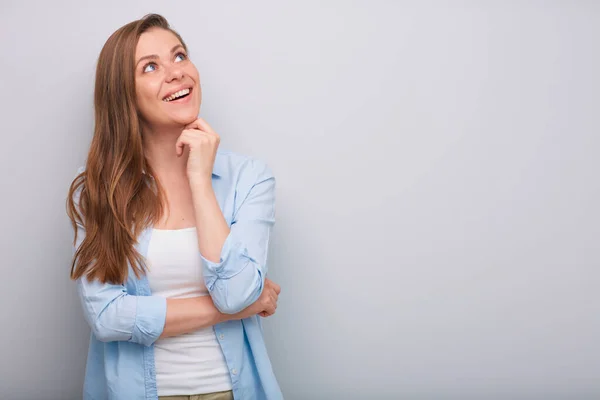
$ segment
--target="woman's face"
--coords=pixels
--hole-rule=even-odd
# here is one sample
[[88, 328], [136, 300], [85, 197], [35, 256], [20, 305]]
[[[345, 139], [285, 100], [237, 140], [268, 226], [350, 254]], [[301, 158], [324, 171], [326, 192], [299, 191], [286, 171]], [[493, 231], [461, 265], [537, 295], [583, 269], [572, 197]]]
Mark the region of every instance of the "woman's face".
[[140, 36], [136, 49], [135, 60], [135, 76], [137, 101], [140, 113], [144, 121], [150, 128], [158, 129], [162, 127], [183, 126], [197, 119], [201, 102], [201, 91], [198, 71], [194, 65], [188, 58], [185, 50], [181, 43], [173, 33], [167, 30], [159, 28], [151, 28]]

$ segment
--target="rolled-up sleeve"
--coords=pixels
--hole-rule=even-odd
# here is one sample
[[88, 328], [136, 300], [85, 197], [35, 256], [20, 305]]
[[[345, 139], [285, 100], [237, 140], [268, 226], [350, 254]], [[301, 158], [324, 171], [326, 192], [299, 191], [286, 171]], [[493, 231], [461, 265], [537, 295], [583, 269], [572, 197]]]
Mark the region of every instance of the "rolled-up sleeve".
[[[117, 341], [129, 341], [149, 346], [156, 341], [163, 331], [166, 318], [166, 298], [158, 296], [137, 296], [129, 294], [125, 285], [118, 284], [102, 283], [96, 279], [89, 281], [85, 275], [76, 280], [77, 286], [77, 292], [81, 302], [84, 316], [96, 338], [102, 342]], [[84, 227], [77, 221], [77, 237], [72, 249], [73, 256], [84, 240], [86, 235]], [[78, 208], [80, 191], [77, 191], [74, 200]]]
[[223, 313], [232, 314], [239, 312], [256, 301], [262, 292], [264, 282], [267, 272], [267, 260], [270, 235], [275, 222], [275, 178], [267, 165], [259, 160], [252, 160], [248, 165], [238, 185], [241, 192], [237, 193], [237, 198], [241, 200], [237, 206], [230, 226], [230, 232], [226, 238], [221, 251], [219, 262], [214, 262], [205, 258], [200, 251], [200, 256], [203, 262], [203, 272], [205, 283], [216, 307]]
[[155, 342], [162, 333], [166, 317], [166, 299], [158, 296], [142, 296], [128, 295], [125, 285], [103, 284], [97, 280], [89, 281], [84, 277], [77, 279], [78, 292], [83, 308], [85, 317], [92, 331], [97, 339], [104, 342], [115, 341], [129, 341], [149, 346]]

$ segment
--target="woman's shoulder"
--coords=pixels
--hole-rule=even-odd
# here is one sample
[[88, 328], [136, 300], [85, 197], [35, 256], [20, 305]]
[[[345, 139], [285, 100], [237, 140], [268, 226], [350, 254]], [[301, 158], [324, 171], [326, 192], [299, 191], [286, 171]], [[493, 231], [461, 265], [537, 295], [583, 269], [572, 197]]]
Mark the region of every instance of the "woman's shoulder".
[[257, 179], [274, 177], [272, 171], [269, 165], [263, 160], [257, 157], [232, 151], [228, 149], [223, 149], [219, 148], [216, 155], [214, 168], [215, 174], [222, 176], [228, 176], [234, 178], [245, 178], [253, 180]]

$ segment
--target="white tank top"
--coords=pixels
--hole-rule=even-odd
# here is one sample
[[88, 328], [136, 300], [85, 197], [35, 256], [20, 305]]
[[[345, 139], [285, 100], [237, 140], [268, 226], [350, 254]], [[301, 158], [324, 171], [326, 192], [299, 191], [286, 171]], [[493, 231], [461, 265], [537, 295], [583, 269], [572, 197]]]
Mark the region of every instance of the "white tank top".
[[[231, 390], [232, 384], [227, 365], [213, 327], [212, 326], [186, 334], [158, 339], [154, 347], [158, 396], [187, 395], [200, 394]], [[166, 298], [186, 298], [204, 295], [209, 295], [203, 279], [201, 259], [199, 254], [196, 227], [175, 230], [164, 230], [154, 229], [148, 247], [147, 260], [149, 285], [153, 295], [162, 296]]]

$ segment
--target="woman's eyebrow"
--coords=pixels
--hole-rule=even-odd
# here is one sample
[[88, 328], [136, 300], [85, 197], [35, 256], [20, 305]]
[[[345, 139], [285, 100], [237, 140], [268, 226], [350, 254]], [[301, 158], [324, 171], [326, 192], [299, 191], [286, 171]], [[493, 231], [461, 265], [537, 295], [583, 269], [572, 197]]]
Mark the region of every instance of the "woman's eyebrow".
[[[153, 54], [151, 55], [147, 55], [142, 57], [136, 62], [136, 66], [142, 61], [146, 59], [155, 59], [159, 58], [158, 55]], [[173, 53], [177, 49], [180, 47], [183, 48], [182, 44], [177, 44], [172, 48], [170, 52]]]

